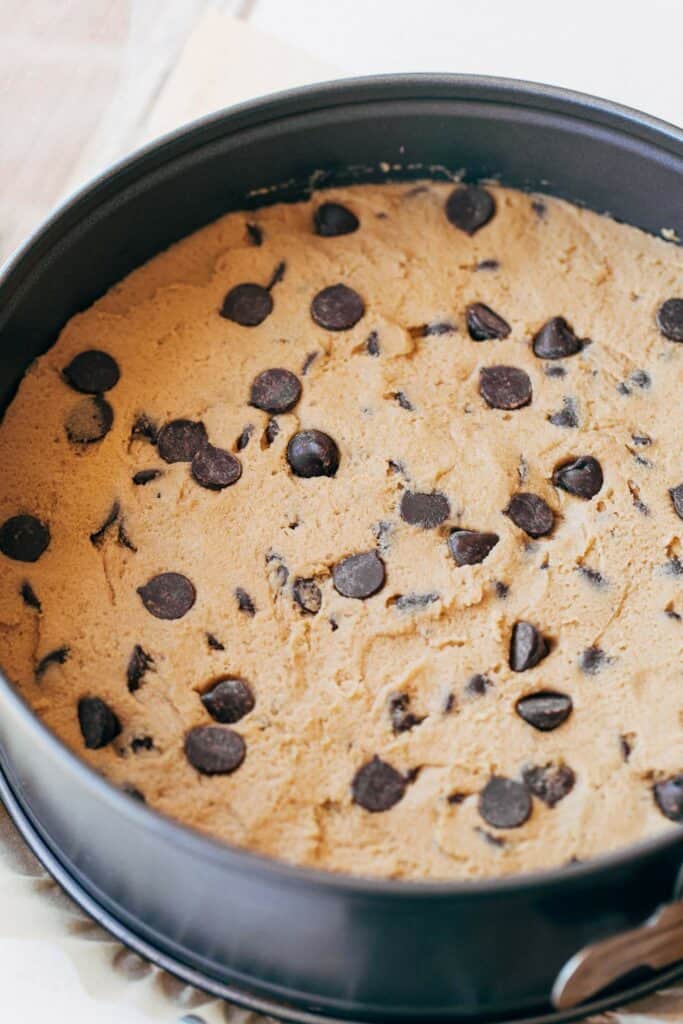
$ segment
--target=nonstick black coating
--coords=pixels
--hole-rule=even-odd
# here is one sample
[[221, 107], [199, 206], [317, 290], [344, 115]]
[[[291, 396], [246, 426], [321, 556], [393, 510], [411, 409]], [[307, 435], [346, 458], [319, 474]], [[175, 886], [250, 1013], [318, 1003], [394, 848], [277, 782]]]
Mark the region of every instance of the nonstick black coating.
[[[289, 1006], [289, 1017], [303, 1011], [359, 1020], [484, 1020], [549, 1013], [549, 992], [559, 968], [585, 943], [638, 924], [671, 895], [683, 857], [683, 831], [673, 832], [615, 855], [545, 874], [470, 884], [376, 882], [294, 869], [206, 840], [146, 809], [109, 786], [48, 733], [6, 684], [0, 684], [0, 764], [33, 834], [55, 855], [68, 876], [126, 931], [209, 984], [224, 985]], [[347, 180], [382, 180], [392, 178], [436, 176], [463, 168], [469, 179], [498, 175], [505, 184], [561, 195], [654, 232], [666, 227], [683, 235], [683, 134], [672, 127], [602, 102], [540, 86], [455, 76], [398, 76], [315, 87], [256, 102], [206, 120], [155, 145], [108, 172], [58, 213], [18, 256], [0, 282], [0, 408], [7, 402], [31, 359], [51, 345], [64, 322], [145, 258], [227, 210], [305, 196], [311, 187]]]

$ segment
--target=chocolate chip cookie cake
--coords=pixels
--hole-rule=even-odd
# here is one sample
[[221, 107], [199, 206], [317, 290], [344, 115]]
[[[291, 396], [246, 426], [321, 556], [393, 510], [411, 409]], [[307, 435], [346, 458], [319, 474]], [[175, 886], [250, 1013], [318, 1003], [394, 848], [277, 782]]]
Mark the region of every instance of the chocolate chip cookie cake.
[[365, 875], [416, 878], [491, 876], [570, 863], [681, 825], [683, 810], [683, 253], [676, 246], [559, 200], [488, 186], [427, 182], [360, 186], [317, 194], [310, 201], [227, 215], [156, 257], [67, 323], [53, 347], [30, 368], [0, 426], [0, 662], [29, 705], [68, 746], [133, 799], [226, 842], [299, 864]]

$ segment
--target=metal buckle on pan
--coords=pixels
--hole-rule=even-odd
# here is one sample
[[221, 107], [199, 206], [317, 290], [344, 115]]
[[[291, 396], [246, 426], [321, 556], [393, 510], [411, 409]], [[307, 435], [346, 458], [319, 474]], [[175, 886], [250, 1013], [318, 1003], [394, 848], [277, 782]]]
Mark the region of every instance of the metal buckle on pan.
[[683, 959], [683, 899], [662, 906], [640, 926], [587, 946], [571, 957], [559, 972], [552, 989], [552, 1002], [557, 1009], [571, 1008], [587, 1000], [631, 970], [643, 966], [661, 969]]

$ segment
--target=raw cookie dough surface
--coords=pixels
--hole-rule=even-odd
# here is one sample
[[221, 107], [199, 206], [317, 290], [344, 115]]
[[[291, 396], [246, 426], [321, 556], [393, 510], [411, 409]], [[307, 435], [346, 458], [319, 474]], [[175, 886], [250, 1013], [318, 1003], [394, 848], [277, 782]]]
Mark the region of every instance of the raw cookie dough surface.
[[[495, 875], [567, 863], [674, 827], [683, 807], [683, 489], [683, 427], [680, 305], [662, 305], [683, 293], [683, 258], [674, 246], [565, 203], [490, 187], [496, 210], [476, 191], [450, 199], [452, 184], [339, 189], [308, 202], [228, 215], [158, 256], [68, 323], [53, 347], [30, 369], [0, 428], [0, 524], [24, 514], [41, 521], [23, 520], [0, 529], [0, 654], [5, 670], [43, 720], [95, 769], [163, 813], [236, 844], [296, 863], [361, 874], [438, 878]], [[286, 460], [293, 434], [312, 429], [327, 433], [339, 450], [335, 474], [297, 477]], [[256, 402], [294, 406], [276, 415], [249, 404], [253, 380], [271, 367], [294, 373], [263, 382]], [[74, 363], [76, 355], [95, 348], [116, 361]], [[225, 676], [239, 678], [204, 703], [199, 697]], [[179, 418], [194, 423], [157, 436], [160, 427]], [[358, 553], [372, 553], [360, 566], [337, 563]], [[195, 462], [166, 460], [199, 449]], [[191, 733], [207, 725], [230, 734]]]

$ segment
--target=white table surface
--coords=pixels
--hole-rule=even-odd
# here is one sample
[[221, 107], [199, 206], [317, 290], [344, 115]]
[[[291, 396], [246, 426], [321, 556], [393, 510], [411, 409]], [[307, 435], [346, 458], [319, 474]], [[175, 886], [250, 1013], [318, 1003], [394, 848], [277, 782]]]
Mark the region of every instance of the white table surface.
[[[0, 257], [7, 255], [65, 193], [117, 157], [149, 138], [218, 107], [277, 89], [327, 78], [392, 71], [452, 71], [494, 74], [543, 81], [590, 92], [638, 107], [680, 125], [683, 121], [683, 0], [514, 0], [232, 0], [0, 0]], [[79, 912], [46, 876], [0, 810], [0, 1021], [4, 1024], [179, 1024], [255, 1024], [257, 1017], [203, 996], [129, 954]], [[600, 1019], [625, 1024], [683, 1023], [683, 985]]]

